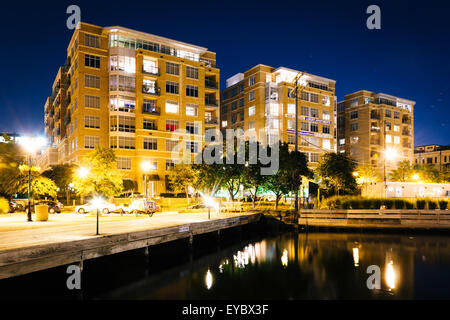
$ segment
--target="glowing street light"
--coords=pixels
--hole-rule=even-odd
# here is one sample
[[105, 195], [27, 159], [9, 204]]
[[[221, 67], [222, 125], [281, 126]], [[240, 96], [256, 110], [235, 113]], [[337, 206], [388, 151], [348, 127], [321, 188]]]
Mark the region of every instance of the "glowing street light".
[[418, 179], [419, 181], [419, 176], [416, 172], [414, 175], [413, 173], [412, 179], [417, 181]]
[[358, 177], [359, 175], [359, 173], [355, 171], [352, 173], [354, 177]]
[[79, 168], [77, 174], [78, 172], [79, 177], [83, 178], [83, 179], [87, 177], [89, 173], [89, 169], [85, 167], [81, 167]]
[[144, 190], [145, 198], [148, 198], [147, 182], [146, 177], [147, 179], [147, 175], [151, 168], [151, 164], [147, 161], [145, 161], [141, 163], [141, 167], [144, 173]]

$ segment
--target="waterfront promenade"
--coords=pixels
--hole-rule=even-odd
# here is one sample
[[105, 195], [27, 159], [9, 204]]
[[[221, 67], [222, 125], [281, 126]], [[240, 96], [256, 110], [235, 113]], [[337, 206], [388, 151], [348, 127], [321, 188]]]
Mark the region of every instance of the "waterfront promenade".
[[151, 218], [146, 215], [137, 216], [113, 214], [100, 216], [100, 235], [96, 235], [96, 217], [93, 213], [84, 215], [65, 213], [57, 215], [50, 215], [48, 222], [26, 222], [26, 214], [17, 214], [0, 216], [0, 279], [16, 276], [63, 265], [75, 263], [82, 265], [82, 261], [120, 252], [142, 248], [147, 248], [153, 245], [180, 239], [188, 238], [191, 243], [196, 235], [214, 232], [259, 221], [261, 214], [249, 213], [223, 213], [219, 214], [211, 212], [209, 220], [207, 212], [195, 213], [187, 213], [168, 212], [154, 214]]

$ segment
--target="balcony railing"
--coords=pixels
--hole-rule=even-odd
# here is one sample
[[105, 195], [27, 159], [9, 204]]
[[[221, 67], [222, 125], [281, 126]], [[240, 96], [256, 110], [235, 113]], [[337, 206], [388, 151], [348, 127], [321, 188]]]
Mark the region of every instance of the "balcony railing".
[[145, 74], [154, 75], [159, 76], [160, 75], [159, 72], [159, 68], [157, 67], [148, 67], [144, 68], [143, 66], [142, 72]]
[[144, 104], [142, 108], [142, 113], [147, 114], [160, 115], [160, 108], [155, 106], [152, 106], [146, 107]]
[[218, 83], [214, 80], [209, 79], [205, 79], [205, 87], [207, 88], [214, 89], [218, 89]]
[[208, 106], [212, 106], [216, 107], [218, 106], [218, 102], [217, 99], [211, 98], [206, 97], [205, 100], [205, 105]]
[[160, 94], [160, 88], [156, 86], [155, 87], [151, 87], [144, 85], [143, 84], [142, 91], [145, 94], [147, 94], [159, 96]]
[[218, 119], [216, 117], [213, 117], [209, 118], [205, 118], [205, 124], [209, 124], [216, 125], [218, 124]]

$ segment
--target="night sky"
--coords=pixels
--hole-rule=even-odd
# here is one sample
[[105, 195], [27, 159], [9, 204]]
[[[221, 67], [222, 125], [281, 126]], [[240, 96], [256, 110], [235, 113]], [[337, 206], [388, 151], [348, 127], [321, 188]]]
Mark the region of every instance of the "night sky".
[[[43, 135], [43, 108], [59, 66], [65, 63], [66, 48], [73, 31], [66, 28], [66, 8], [73, 3], [81, 7], [81, 21], [102, 26], [122, 26], [205, 47], [217, 53], [217, 65], [221, 70], [221, 87], [224, 88], [226, 78], [260, 63], [275, 67], [284, 66], [336, 80], [336, 93], [340, 102], [349, 93], [364, 89], [393, 95], [416, 101], [415, 116], [415, 145], [432, 144], [450, 144], [450, 62], [450, 24], [448, 18], [450, 11], [449, 1], [339, 1], [262, 1], [245, 0], [237, 1], [137, 1], [91, 1], [32, 2], [12, 1], [2, 5], [0, 24], [1, 42], [0, 58], [3, 62], [0, 80], [0, 131]], [[381, 7], [381, 30], [366, 29], [366, 7], [375, 3]]]

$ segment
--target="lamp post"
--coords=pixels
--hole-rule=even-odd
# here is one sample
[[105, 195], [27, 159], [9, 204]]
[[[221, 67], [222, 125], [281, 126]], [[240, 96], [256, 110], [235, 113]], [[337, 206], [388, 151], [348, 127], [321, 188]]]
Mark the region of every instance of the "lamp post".
[[42, 140], [43, 139], [37, 138], [24, 137], [20, 142], [23, 146], [27, 153], [28, 161], [28, 202], [27, 221], [32, 222], [31, 205], [31, 172], [32, 158], [31, 160], [32, 155], [36, 152], [37, 148], [42, 146], [46, 143]]
[[141, 163], [141, 167], [144, 173], [144, 194], [146, 199], [148, 198], [148, 194], [147, 181], [147, 173], [150, 171], [151, 167], [150, 163], [147, 161], [145, 161]]
[[103, 199], [100, 197], [96, 196], [93, 200], [92, 203], [96, 209], [96, 235], [99, 235], [99, 211], [100, 207], [103, 202]]

